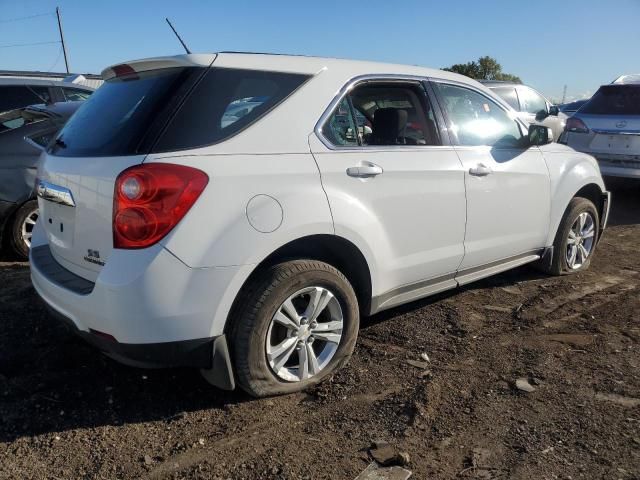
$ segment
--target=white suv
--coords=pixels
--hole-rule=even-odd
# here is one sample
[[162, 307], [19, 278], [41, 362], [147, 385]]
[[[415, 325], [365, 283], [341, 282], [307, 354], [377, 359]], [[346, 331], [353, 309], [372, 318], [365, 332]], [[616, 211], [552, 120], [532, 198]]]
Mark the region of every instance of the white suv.
[[354, 351], [360, 318], [533, 261], [552, 274], [575, 273], [587, 267], [608, 216], [609, 197], [593, 157], [551, 142], [550, 130], [540, 125], [528, 128], [508, 105], [477, 82], [452, 73], [416, 67], [329, 59], [255, 54], [221, 53], [148, 59], [110, 67], [102, 73], [106, 81], [74, 115], [42, 157], [38, 186], [40, 215], [31, 243], [32, 284], [51, 310], [93, 344], [118, 361], [139, 366], [194, 366], [217, 387], [234, 388], [236, 383], [255, 397], [290, 392], [314, 385], [343, 365]]

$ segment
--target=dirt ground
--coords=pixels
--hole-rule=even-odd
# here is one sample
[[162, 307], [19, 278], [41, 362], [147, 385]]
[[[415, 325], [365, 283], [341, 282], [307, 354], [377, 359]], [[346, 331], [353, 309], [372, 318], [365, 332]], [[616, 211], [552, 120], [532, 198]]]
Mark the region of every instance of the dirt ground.
[[[330, 381], [306, 393], [254, 401], [241, 392], [222, 392], [208, 386], [194, 370], [140, 370], [117, 365], [72, 335], [47, 315], [30, 284], [27, 263], [0, 262], [0, 478], [24, 479], [114, 478], [261, 479], [353, 479], [369, 464], [367, 449], [373, 440], [384, 439], [411, 455], [412, 479], [480, 478], [485, 479], [640, 479], [640, 263], [640, 183], [615, 182], [612, 220], [589, 270], [573, 277], [551, 278], [526, 267], [432, 298], [364, 319], [355, 355], [349, 365]], [[516, 379], [525, 377], [536, 390], [527, 394], [515, 388]], [[408, 360], [420, 361], [424, 352], [431, 360], [427, 370], [408, 364]]]

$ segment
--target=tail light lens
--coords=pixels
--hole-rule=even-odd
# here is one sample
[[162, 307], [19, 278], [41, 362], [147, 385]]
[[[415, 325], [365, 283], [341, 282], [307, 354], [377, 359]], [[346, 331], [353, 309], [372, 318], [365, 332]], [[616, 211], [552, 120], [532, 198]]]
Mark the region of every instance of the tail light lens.
[[580, 119], [575, 117], [571, 117], [567, 119], [565, 126], [565, 131], [569, 132], [578, 133], [588, 133], [589, 130], [585, 123]]
[[120, 173], [115, 184], [113, 218], [113, 239], [115, 248], [130, 249], [146, 248], [156, 243], [168, 234], [185, 215], [198, 198], [208, 183], [208, 177], [204, 172], [187, 166], [159, 163], [151, 163], [132, 167]]

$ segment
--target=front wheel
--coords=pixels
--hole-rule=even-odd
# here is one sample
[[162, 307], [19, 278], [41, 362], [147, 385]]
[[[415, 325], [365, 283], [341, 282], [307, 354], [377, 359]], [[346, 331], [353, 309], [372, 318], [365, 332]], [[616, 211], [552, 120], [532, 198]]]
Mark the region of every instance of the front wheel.
[[552, 263], [547, 272], [554, 275], [572, 274], [577, 273], [588, 268], [599, 237], [599, 216], [595, 205], [587, 198], [577, 197], [572, 199], [563, 217], [557, 232], [554, 244], [554, 251]]
[[258, 397], [295, 392], [316, 384], [344, 365], [351, 356], [356, 342], [359, 325], [359, 312], [357, 299], [352, 287], [343, 274], [329, 264], [313, 260], [298, 260], [283, 263], [270, 267], [260, 274], [245, 287], [241, 293], [242, 302], [237, 307], [231, 320], [231, 347], [238, 384], [251, 395]]

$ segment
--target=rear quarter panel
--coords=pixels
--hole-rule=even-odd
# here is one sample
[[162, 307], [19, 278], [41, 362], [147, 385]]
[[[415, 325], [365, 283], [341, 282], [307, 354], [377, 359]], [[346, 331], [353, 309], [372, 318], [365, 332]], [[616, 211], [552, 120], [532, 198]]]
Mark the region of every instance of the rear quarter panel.
[[222, 155], [208, 155], [148, 158], [146, 162], [166, 162], [187, 165], [204, 171], [209, 177], [209, 183], [195, 204], [179, 224], [161, 243], [188, 266], [196, 268], [257, 264], [282, 245], [301, 237], [317, 234], [333, 234], [334, 230], [329, 206], [320, 182], [319, 172], [311, 153], [262, 155], [256, 154]]

